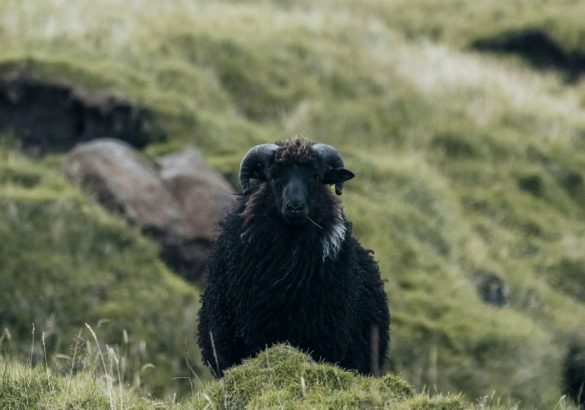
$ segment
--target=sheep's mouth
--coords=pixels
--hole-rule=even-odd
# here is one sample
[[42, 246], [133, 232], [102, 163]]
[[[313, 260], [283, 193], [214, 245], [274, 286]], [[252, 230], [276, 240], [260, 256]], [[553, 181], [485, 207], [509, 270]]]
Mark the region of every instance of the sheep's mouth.
[[295, 226], [299, 226], [305, 224], [308, 220], [306, 215], [286, 215], [286, 214], [282, 216], [284, 220], [287, 224]]

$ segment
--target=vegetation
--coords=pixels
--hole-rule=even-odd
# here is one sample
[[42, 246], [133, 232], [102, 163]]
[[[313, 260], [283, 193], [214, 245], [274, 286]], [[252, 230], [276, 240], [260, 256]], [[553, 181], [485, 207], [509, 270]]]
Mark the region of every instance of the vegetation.
[[102, 353], [108, 357], [108, 366], [115, 366], [122, 382], [157, 393], [190, 390], [186, 360], [200, 373], [199, 356], [195, 346], [194, 322], [198, 303], [198, 292], [168, 271], [158, 259], [156, 247], [140, 235], [137, 229], [108, 214], [65, 181], [64, 177], [13, 152], [0, 151], [0, 274], [2, 285], [0, 292], [0, 352], [36, 363], [48, 361], [53, 368], [69, 373], [85, 370], [90, 364], [85, 358]]
[[463, 409], [466, 404], [461, 397], [423, 394], [415, 393], [410, 385], [396, 376], [388, 375], [382, 378], [367, 378], [344, 371], [334, 366], [314, 363], [308, 356], [286, 345], [274, 347], [228, 372], [223, 380], [209, 384], [192, 399], [179, 402], [172, 400], [155, 400], [144, 398], [129, 390], [109, 385], [106, 379], [88, 371], [68, 378], [56, 376], [40, 367], [33, 369], [14, 363], [0, 361], [0, 407], [13, 409], [36, 408], [51, 409], [74, 408], [94, 409], [117, 408], [135, 409], [158, 408], [162, 409], [257, 408], [281, 408], [285, 406], [289, 408], [345, 408], [368, 407], [400, 409]]
[[199, 406], [210, 405], [214, 408], [238, 409], [245, 408], [281, 408], [286, 403], [291, 403], [286, 407], [299, 409], [328, 408], [393, 408], [416, 409], [464, 409], [465, 403], [461, 397], [443, 396], [439, 395], [432, 397], [425, 394], [416, 394], [410, 385], [395, 375], [389, 374], [381, 378], [364, 377], [342, 370], [337, 367], [313, 362], [309, 356], [285, 345], [279, 345], [261, 353], [255, 358], [246, 361], [241, 365], [229, 370], [221, 381], [215, 382], [207, 386], [204, 391], [196, 396], [195, 403]]
[[[566, 84], [562, 75], [538, 72], [518, 62], [468, 51], [474, 41], [530, 26], [544, 31], [569, 53], [581, 52], [583, 33], [577, 1], [543, 2], [539, 8], [523, 1], [474, 3], [415, 1], [320, 2], [256, 1], [201, 4], [180, 0], [159, 3], [81, 0], [64, 6], [58, 0], [0, 2], [0, 77], [25, 76], [64, 84], [78, 91], [116, 94], [150, 110], [160, 134], [144, 151], [153, 156], [193, 143], [202, 149], [208, 160], [233, 180], [242, 154], [252, 144], [300, 135], [337, 146], [358, 178], [347, 185], [343, 198], [346, 210], [362, 243], [375, 251], [387, 283], [393, 317], [390, 368], [414, 385], [445, 393], [462, 391], [473, 401], [496, 392], [510, 402], [530, 406], [553, 407], [564, 393], [563, 374], [569, 345], [585, 346], [584, 254], [585, 85], [581, 79]], [[59, 156], [32, 162], [15, 153], [17, 135], [3, 152], [0, 170], [0, 241], [0, 280], [10, 285], [0, 299], [0, 318], [12, 336], [9, 351], [30, 348], [31, 322], [36, 323], [36, 339], [44, 331], [47, 349], [63, 353], [68, 343], [52, 341], [49, 334], [71, 341], [87, 321], [95, 329], [100, 319], [112, 320], [97, 337], [107, 343], [120, 340], [123, 328], [146, 341], [157, 367], [175, 362], [194, 327], [196, 291], [172, 276], [156, 259], [155, 248], [132, 227], [105, 213], [58, 175]], [[475, 288], [477, 275], [484, 270], [498, 275], [509, 289], [508, 304], [501, 309], [480, 300]], [[286, 402], [299, 392], [276, 384], [271, 396], [246, 393], [233, 399], [260, 406], [273, 400]], [[230, 383], [249, 376], [244, 368], [234, 370], [223, 384], [211, 384], [208, 396], [216, 403], [232, 400]], [[361, 381], [351, 379], [352, 392], [325, 393], [327, 400], [360, 400]], [[373, 400], [383, 400], [389, 376], [375, 383]], [[41, 296], [44, 303], [35, 309], [31, 303]], [[47, 324], [58, 323], [57, 331], [51, 333]]]
[[[466, 3], [456, 0], [449, 0], [439, 3], [428, 0], [420, 0], [414, 3], [403, 0], [394, 0], [387, 2], [380, 0], [370, 0], [364, 8], [354, 5], [354, 12], [364, 12], [370, 15], [375, 14], [386, 23], [411, 38], [422, 37], [451, 44], [458, 47], [466, 48], [479, 39], [494, 37], [506, 33], [530, 29], [536, 29], [545, 33], [555, 40], [561, 48], [567, 51], [585, 51], [585, 30], [580, 22], [580, 17], [585, 11], [584, 6], [581, 2], [573, 0], [548, 1], [542, 0], [531, 2], [516, 0], [506, 4], [493, 0], [482, 2]], [[349, 7], [352, 2], [346, 1]]]
[[97, 378], [87, 371], [70, 377], [59, 377], [40, 367], [34, 368], [26, 367], [21, 364], [0, 360], [0, 406], [4, 409], [30, 409], [34, 408], [51, 409], [106, 409], [111, 408], [144, 409], [157, 407], [169, 409], [178, 408], [171, 403], [161, 403], [139, 397], [135, 392], [110, 387], [103, 378]]

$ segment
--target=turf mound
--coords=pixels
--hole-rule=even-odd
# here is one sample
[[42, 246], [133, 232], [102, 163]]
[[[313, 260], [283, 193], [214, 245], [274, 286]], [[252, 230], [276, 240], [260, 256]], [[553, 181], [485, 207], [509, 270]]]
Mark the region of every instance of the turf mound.
[[238, 409], [245, 408], [287, 408], [302, 409], [325, 408], [378, 408], [409, 409], [462, 409], [467, 407], [461, 396], [450, 396], [417, 394], [411, 386], [400, 378], [391, 374], [378, 378], [361, 376], [328, 364], [316, 363], [307, 355], [287, 345], [277, 345], [246, 361], [241, 365], [228, 370], [223, 379], [207, 386], [202, 393], [197, 394], [195, 403], [199, 406], [210, 405], [214, 408]]

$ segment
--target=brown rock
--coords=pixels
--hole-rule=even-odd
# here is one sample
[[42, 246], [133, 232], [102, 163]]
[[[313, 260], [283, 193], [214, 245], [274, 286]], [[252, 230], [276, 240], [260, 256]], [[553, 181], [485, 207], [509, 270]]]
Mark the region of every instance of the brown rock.
[[193, 148], [188, 148], [180, 152], [159, 158], [157, 161], [160, 166], [160, 175], [180, 203], [186, 218], [186, 235], [188, 239], [196, 239], [208, 241], [214, 240], [217, 233], [217, 224], [225, 215], [234, 202], [235, 196], [234, 190], [222, 175], [207, 165], [198, 151]]
[[206, 267], [209, 249], [217, 233], [216, 227], [234, 201], [235, 196], [231, 185], [216, 171], [207, 166], [198, 151], [192, 148], [159, 159], [160, 175], [154, 163], [148, 160], [126, 143], [111, 139], [101, 139], [79, 145], [68, 155], [63, 167], [65, 173], [74, 181], [93, 193], [101, 204], [110, 210], [119, 212], [153, 236], [161, 245], [161, 255], [165, 262], [187, 279], [193, 281], [201, 279]]
[[179, 204], [159, 176], [154, 164], [146, 159], [130, 146], [123, 142], [111, 139], [99, 139], [91, 142], [79, 144], [66, 158], [63, 169], [70, 178], [96, 195], [100, 203], [108, 209], [121, 212], [131, 221], [145, 228], [166, 232], [182, 236], [184, 214]]

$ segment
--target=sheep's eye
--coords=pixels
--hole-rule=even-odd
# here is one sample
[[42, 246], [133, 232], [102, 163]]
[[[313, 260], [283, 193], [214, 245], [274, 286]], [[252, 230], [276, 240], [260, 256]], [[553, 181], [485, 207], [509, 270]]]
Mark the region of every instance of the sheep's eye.
[[270, 181], [272, 184], [276, 184], [278, 182], [277, 178], [271, 178]]
[[316, 182], [320, 182], [321, 180], [321, 176], [317, 174], [315, 176], [314, 174], [314, 179]]

